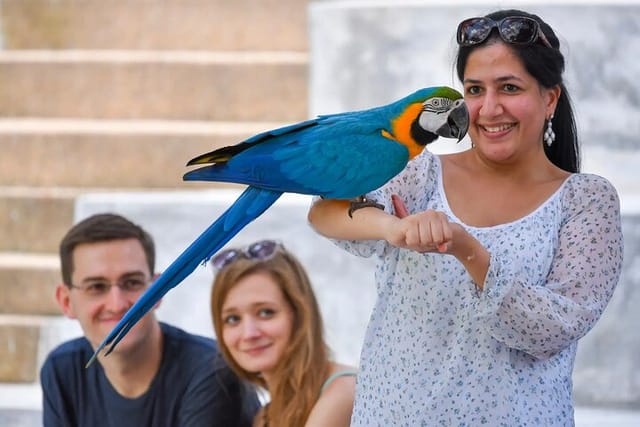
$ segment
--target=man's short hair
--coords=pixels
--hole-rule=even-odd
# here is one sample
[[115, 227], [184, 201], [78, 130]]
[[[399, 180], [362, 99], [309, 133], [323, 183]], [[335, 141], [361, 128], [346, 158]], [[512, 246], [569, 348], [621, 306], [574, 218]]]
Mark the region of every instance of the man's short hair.
[[107, 213], [93, 215], [75, 224], [66, 234], [60, 244], [59, 250], [62, 278], [65, 285], [70, 287], [73, 270], [73, 251], [79, 244], [113, 241], [133, 238], [140, 242], [145, 253], [150, 273], [154, 275], [155, 265], [155, 248], [153, 239], [149, 233], [139, 226], [120, 215]]

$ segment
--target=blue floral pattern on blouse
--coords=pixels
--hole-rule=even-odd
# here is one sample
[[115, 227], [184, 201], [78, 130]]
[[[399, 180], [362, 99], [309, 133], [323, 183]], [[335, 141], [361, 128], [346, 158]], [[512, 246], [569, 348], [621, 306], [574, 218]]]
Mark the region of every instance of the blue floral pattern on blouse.
[[[357, 255], [378, 257], [376, 274], [377, 298], [362, 348], [352, 426], [437, 426], [546, 427], [574, 425], [571, 378], [577, 341], [592, 328], [612, 296], [621, 271], [623, 245], [618, 195], [612, 185], [602, 177], [590, 174], [572, 174], [553, 195], [533, 212], [516, 221], [491, 227], [463, 226], [484, 244], [492, 255], [483, 291], [478, 291], [467, 272], [453, 256], [434, 254], [422, 254], [393, 247], [382, 241], [336, 241], [337, 245]], [[433, 209], [443, 211], [452, 219], [461, 223], [451, 211], [445, 198], [439, 157], [427, 152], [410, 162], [403, 173], [371, 195], [391, 212], [391, 194], [399, 194], [411, 212]]]

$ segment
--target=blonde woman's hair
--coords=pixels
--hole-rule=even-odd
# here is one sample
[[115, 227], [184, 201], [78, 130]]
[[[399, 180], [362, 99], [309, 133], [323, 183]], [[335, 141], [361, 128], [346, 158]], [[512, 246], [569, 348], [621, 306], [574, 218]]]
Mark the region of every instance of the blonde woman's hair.
[[281, 246], [272, 258], [266, 260], [248, 259], [241, 257], [221, 269], [217, 274], [213, 283], [211, 295], [211, 314], [215, 331], [222, 354], [229, 365], [239, 377], [267, 390], [267, 385], [259, 373], [246, 371], [236, 363], [223, 339], [222, 307], [229, 292], [240, 280], [249, 275], [264, 272], [268, 273], [279, 286], [286, 300], [291, 306], [294, 316], [291, 339], [279, 363], [274, 371], [274, 381], [268, 390], [271, 400], [269, 404], [261, 410], [259, 425], [273, 427], [303, 426], [319, 396], [322, 384], [330, 373], [329, 351], [324, 340], [323, 325], [321, 314], [308, 275], [299, 261]]

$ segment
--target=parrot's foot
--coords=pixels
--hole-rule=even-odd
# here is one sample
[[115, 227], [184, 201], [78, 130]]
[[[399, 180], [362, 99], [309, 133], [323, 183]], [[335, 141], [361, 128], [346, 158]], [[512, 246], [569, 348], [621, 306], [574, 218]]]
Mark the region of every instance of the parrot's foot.
[[360, 196], [350, 202], [350, 206], [348, 212], [349, 217], [353, 218], [352, 217], [353, 212], [359, 209], [366, 207], [374, 207], [379, 209], [384, 210], [384, 206], [376, 202], [375, 200], [367, 198], [366, 196]]

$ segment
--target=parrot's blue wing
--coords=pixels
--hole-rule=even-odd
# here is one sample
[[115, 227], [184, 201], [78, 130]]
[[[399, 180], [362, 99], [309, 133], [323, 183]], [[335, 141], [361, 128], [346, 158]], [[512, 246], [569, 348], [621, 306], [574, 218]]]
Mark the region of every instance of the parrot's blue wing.
[[303, 133], [292, 132], [269, 139], [237, 153], [227, 161], [200, 168], [185, 174], [184, 179], [241, 183], [270, 190], [323, 196], [328, 198], [349, 199], [364, 194], [377, 188], [401, 171], [406, 165], [409, 155], [406, 147], [381, 135], [380, 130], [367, 128], [360, 131], [344, 131], [344, 122], [339, 129], [320, 123], [315, 127], [306, 129]]
[[97, 349], [87, 364], [88, 367], [104, 347], [109, 344], [110, 348], [106, 354], [110, 353], [117, 344], [138, 321], [144, 315], [171, 289], [180, 283], [200, 264], [204, 262], [221, 248], [242, 229], [260, 215], [276, 201], [283, 194], [280, 192], [248, 187], [231, 206], [190, 245], [154, 282], [127, 312]]

